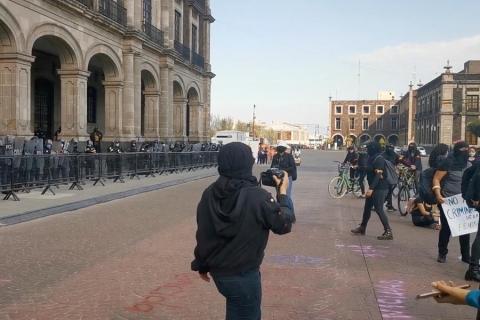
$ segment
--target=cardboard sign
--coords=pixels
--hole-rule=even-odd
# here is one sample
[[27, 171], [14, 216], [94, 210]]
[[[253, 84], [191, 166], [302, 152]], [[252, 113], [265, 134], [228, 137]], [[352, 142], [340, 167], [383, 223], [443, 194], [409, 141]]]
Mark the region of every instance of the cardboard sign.
[[453, 196], [444, 198], [444, 202], [442, 206], [446, 218], [450, 227], [451, 232], [453, 237], [455, 237], [466, 234], [477, 232], [478, 228], [479, 218], [479, 213], [473, 208], [469, 208], [464, 200], [460, 194]]

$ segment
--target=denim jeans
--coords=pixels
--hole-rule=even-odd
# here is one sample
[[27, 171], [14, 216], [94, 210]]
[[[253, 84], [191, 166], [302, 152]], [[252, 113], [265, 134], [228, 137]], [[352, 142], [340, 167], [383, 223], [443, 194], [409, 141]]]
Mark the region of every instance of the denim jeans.
[[258, 267], [254, 269], [237, 275], [230, 276], [212, 277], [218, 290], [226, 299], [226, 320], [261, 320], [261, 302], [262, 298], [261, 275]]
[[288, 203], [290, 208], [293, 214], [294, 212], [295, 214], [294, 205], [291, 196], [293, 185], [293, 181], [291, 176], [289, 176], [289, 186], [287, 190]]

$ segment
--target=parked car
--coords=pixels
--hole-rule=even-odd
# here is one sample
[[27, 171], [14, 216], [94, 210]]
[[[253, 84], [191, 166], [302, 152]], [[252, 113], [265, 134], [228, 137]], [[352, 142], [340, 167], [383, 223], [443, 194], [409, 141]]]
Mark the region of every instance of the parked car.
[[426, 149], [425, 151], [424, 147], [417, 147], [417, 150], [421, 153], [419, 154], [423, 157], [426, 157], [427, 156]]

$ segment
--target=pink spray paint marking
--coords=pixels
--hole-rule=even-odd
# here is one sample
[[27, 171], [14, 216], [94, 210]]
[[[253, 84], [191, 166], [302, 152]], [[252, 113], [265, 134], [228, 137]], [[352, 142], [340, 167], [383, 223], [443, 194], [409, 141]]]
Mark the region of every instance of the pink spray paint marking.
[[396, 280], [391, 280], [389, 281], [381, 281], [376, 287], [376, 292], [378, 305], [383, 319], [414, 319], [405, 312], [405, 300], [407, 299], [406, 294], [404, 288], [404, 282]]
[[0, 284], [3, 283], [9, 283], [12, 281], [8, 279], [0, 279]]
[[389, 247], [381, 246], [367, 246], [349, 245], [348, 248], [352, 249], [353, 252], [361, 253], [366, 258], [386, 257], [387, 251], [381, 249], [385, 249]]

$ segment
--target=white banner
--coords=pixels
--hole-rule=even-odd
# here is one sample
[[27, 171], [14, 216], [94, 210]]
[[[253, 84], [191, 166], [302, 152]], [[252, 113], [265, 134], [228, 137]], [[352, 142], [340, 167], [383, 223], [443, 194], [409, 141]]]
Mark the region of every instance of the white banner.
[[477, 232], [478, 228], [479, 218], [479, 213], [473, 208], [469, 208], [464, 200], [460, 194], [453, 196], [444, 198], [444, 202], [442, 206], [446, 218], [450, 227], [451, 233], [453, 237], [455, 237], [466, 234]]

